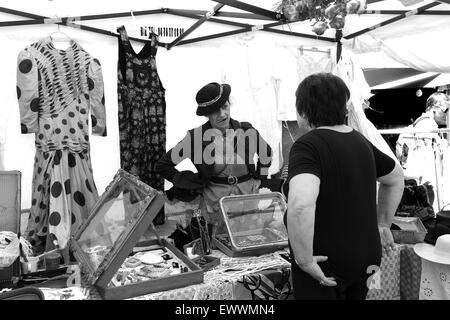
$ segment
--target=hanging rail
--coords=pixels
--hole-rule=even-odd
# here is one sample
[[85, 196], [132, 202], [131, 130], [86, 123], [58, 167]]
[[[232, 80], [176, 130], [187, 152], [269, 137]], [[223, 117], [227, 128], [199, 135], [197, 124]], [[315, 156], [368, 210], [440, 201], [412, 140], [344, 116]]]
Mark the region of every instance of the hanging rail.
[[400, 134], [404, 133], [415, 134], [434, 133], [445, 133], [450, 132], [450, 128], [441, 129], [427, 130], [426, 131], [420, 130], [412, 130], [408, 128], [399, 128], [395, 129], [378, 129], [379, 134]]

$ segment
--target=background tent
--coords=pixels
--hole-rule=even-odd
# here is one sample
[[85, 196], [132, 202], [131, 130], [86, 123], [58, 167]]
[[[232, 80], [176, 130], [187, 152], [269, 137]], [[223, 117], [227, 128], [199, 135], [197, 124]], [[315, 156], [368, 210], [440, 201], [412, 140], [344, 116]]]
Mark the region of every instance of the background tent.
[[[232, 110], [232, 117], [253, 122], [273, 144], [281, 141], [281, 122], [276, 122], [279, 94], [283, 91], [284, 104], [292, 109], [294, 98], [292, 89], [281, 91], [287, 83], [294, 87], [298, 83], [297, 62], [300, 46], [328, 51], [335, 60], [336, 52], [335, 29], [328, 30], [320, 37], [312, 33], [310, 20], [279, 25], [269, 18], [258, 15], [242, 15], [250, 12], [227, 5], [212, 19], [207, 20], [170, 50], [160, 47], [156, 59], [161, 80], [166, 89], [167, 115], [167, 148], [171, 147], [192, 127], [204, 122], [203, 118], [195, 116], [195, 94], [202, 85], [211, 81], [227, 81], [233, 85], [232, 94], [235, 98]], [[348, 16], [341, 41], [346, 51], [356, 54], [359, 64], [364, 68], [408, 67], [427, 72], [450, 72], [450, 61], [448, 57], [448, 45], [443, 41], [450, 36], [449, 4], [426, 1], [407, 6], [396, 0], [369, 3], [367, 14]], [[130, 36], [140, 37], [141, 27], [188, 29], [217, 5], [217, 1], [202, 0], [190, 1], [173, 0], [157, 1], [94, 1], [80, 0], [73, 2], [58, 0], [3, 0], [2, 7], [55, 19], [62, 17], [75, 17], [71, 20], [85, 27], [101, 29], [114, 34], [118, 25], [125, 25]], [[4, 146], [3, 160], [5, 168], [20, 170], [23, 174], [22, 208], [29, 208], [34, 146], [34, 135], [21, 135], [15, 84], [17, 54], [26, 46], [59, 29], [51, 21], [45, 24], [27, 24], [31, 18], [3, 12], [0, 16], [0, 40], [3, 44], [0, 62], [1, 73], [0, 78], [0, 150]], [[59, 28], [102, 62], [106, 97], [108, 137], [91, 137], [91, 152], [94, 175], [98, 190], [102, 192], [120, 166], [117, 121], [116, 69], [117, 65], [117, 39], [113, 36], [62, 26]], [[244, 2], [271, 11], [277, 1], [253, 0]], [[124, 13], [128, 15], [109, 15], [107, 19], [77, 21], [79, 16]], [[171, 43], [176, 37], [160, 36], [160, 42]], [[190, 13], [174, 10], [161, 12], [161, 8], [188, 9]], [[160, 10], [158, 14], [141, 14], [145, 10]], [[143, 43], [133, 42], [136, 51]], [[16, 22], [14, 26], [7, 26], [8, 22]], [[366, 33], [358, 34], [365, 29], [371, 29]], [[397, 22], [383, 25], [393, 19]], [[237, 1], [222, 1], [233, 4]], [[275, 23], [268, 29], [267, 24]]]
[[401, 88], [436, 88], [445, 87], [450, 84], [450, 73], [426, 72], [419, 71], [411, 68], [382, 68], [376, 69], [370, 68], [363, 71], [366, 80], [371, 88], [372, 92], [379, 90]]

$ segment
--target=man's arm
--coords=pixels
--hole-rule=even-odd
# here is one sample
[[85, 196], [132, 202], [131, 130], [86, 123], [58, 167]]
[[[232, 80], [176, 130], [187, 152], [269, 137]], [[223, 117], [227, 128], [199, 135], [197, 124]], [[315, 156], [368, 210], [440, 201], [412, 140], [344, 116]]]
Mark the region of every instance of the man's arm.
[[315, 279], [325, 285], [332, 286], [336, 285], [335, 279], [325, 277], [317, 262], [325, 261], [328, 257], [313, 257], [313, 246], [315, 215], [316, 202], [319, 192], [320, 180], [317, 176], [307, 173], [303, 173], [293, 177], [289, 182], [288, 209], [287, 221], [288, 229], [288, 235], [295, 260], [301, 269], [309, 274]]

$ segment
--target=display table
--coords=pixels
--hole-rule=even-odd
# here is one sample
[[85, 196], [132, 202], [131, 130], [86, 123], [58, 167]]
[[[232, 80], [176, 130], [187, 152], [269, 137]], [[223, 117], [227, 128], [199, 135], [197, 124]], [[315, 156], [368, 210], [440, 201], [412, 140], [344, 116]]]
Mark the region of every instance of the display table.
[[[291, 283], [290, 264], [276, 253], [256, 257], [240, 258], [230, 258], [218, 251], [214, 250], [213, 255], [221, 258], [221, 264], [213, 270], [205, 272], [204, 283], [132, 298], [134, 300], [288, 300], [293, 299], [293, 291]], [[396, 245], [392, 255], [383, 257], [380, 270], [379, 277], [374, 276], [367, 298], [369, 300], [399, 300], [401, 295], [401, 279], [405, 281], [404, 277], [400, 276], [402, 269], [407, 271], [406, 267], [401, 268], [401, 263], [402, 252], [411, 247]], [[96, 289], [82, 281], [81, 291], [86, 294], [86, 299], [95, 300], [101, 299]], [[57, 293], [52, 295], [46, 295], [46, 299], [58, 299]], [[403, 282], [403, 291], [407, 288]]]
[[[293, 299], [293, 294], [290, 279], [290, 264], [282, 258], [276, 253], [256, 257], [240, 258], [230, 258], [219, 251], [213, 250], [212, 255], [221, 258], [221, 264], [212, 270], [205, 272], [203, 283], [182, 288], [155, 293], [129, 299], [132, 300], [228, 300], [269, 299]], [[96, 300], [101, 298], [94, 286], [89, 286], [89, 293], [90, 291], [89, 299]]]
[[[213, 251], [213, 255], [221, 258], [221, 265], [212, 270], [205, 273], [204, 282], [200, 284], [133, 298], [135, 300], [277, 300], [289, 300], [294, 298], [291, 282], [290, 265], [276, 253], [258, 257], [240, 258], [230, 258], [218, 251]], [[397, 300], [450, 299], [450, 266], [430, 263], [421, 259], [413, 250], [413, 245], [401, 245], [397, 244], [391, 256], [383, 256], [379, 273], [371, 278], [370, 289], [367, 296], [367, 300]], [[82, 281], [82, 286], [73, 292], [72, 299], [86, 299], [97, 300], [101, 299], [96, 289]], [[46, 299], [67, 299], [66, 289], [53, 289], [45, 289]], [[234, 272], [224, 272], [234, 268]]]

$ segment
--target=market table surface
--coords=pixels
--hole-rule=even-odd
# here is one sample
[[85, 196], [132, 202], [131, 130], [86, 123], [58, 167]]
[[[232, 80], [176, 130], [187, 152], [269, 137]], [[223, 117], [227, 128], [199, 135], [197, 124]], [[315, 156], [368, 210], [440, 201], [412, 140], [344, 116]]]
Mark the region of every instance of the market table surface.
[[[290, 264], [280, 256], [278, 252], [257, 257], [235, 258], [228, 257], [219, 251], [214, 250], [212, 254], [221, 258], [221, 264], [212, 270], [205, 273], [204, 282], [200, 284], [185, 287], [131, 298], [135, 300], [255, 300], [294, 299], [290, 277]], [[383, 257], [379, 273], [371, 277], [370, 289], [367, 296], [367, 300], [397, 300], [406, 295], [401, 291], [414, 289], [405, 284], [412, 277], [420, 280], [420, 272], [417, 277], [417, 270], [412, 272], [406, 266], [401, 266], [402, 257], [409, 254], [404, 252], [410, 252], [412, 246], [396, 245], [392, 255]], [[95, 288], [89, 285], [82, 280], [82, 288], [72, 295], [72, 300], [77, 298], [95, 300], [102, 299]], [[46, 299], [67, 299], [67, 294], [61, 298], [56, 291], [45, 290]], [[409, 275], [405, 277], [400, 276], [402, 272]], [[403, 263], [410, 261], [403, 259]], [[411, 298], [411, 292], [408, 297]]]

